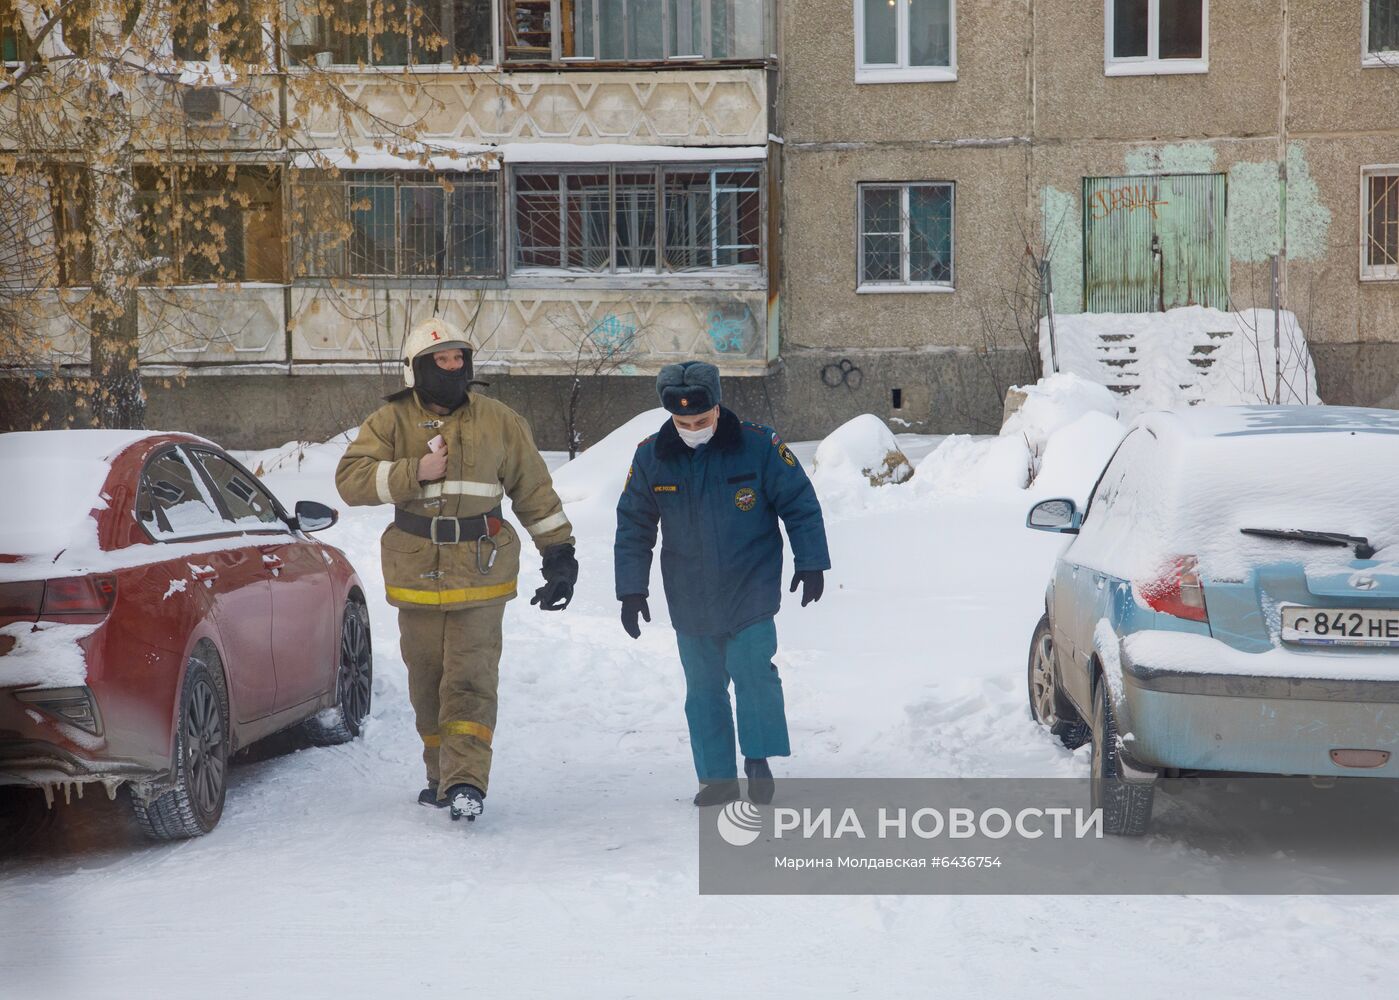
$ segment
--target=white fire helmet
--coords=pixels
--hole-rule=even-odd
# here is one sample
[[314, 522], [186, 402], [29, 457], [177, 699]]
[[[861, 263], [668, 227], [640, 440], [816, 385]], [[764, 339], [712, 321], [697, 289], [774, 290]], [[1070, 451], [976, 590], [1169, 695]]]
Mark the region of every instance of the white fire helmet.
[[422, 354], [430, 354], [443, 349], [458, 348], [468, 352], [472, 351], [471, 345], [454, 326], [442, 319], [435, 317], [417, 324], [411, 331], [405, 341], [402, 357], [405, 385], [411, 389], [415, 383], [413, 360]]

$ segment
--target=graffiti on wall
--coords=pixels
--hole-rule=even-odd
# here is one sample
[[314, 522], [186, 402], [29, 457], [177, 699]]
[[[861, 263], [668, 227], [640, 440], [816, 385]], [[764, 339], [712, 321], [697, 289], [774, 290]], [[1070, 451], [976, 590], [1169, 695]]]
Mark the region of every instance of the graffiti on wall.
[[1167, 201], [1154, 196], [1150, 186], [1145, 184], [1133, 184], [1111, 189], [1097, 191], [1090, 205], [1090, 217], [1095, 221], [1106, 219], [1120, 211], [1133, 212], [1144, 209], [1149, 211], [1153, 219], [1158, 218], [1157, 208], [1169, 205]]
[[634, 348], [637, 331], [636, 325], [622, 321], [613, 313], [609, 312], [590, 329], [589, 338], [600, 352], [610, 355], [624, 353]]
[[712, 311], [707, 317], [706, 332], [716, 352], [723, 353], [744, 351], [752, 323], [752, 314], [747, 306], [741, 306], [741, 315], [727, 315], [721, 310]]

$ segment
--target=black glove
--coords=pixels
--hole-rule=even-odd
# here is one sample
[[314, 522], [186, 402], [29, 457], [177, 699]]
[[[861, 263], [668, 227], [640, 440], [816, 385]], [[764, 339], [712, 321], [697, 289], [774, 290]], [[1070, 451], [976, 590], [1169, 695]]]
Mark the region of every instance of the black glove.
[[646, 598], [641, 595], [627, 595], [622, 598], [621, 619], [625, 631], [634, 639], [640, 638], [639, 614], [648, 624], [651, 620]]
[[804, 587], [800, 606], [804, 607], [819, 600], [824, 592], [824, 573], [820, 570], [795, 571], [790, 585], [789, 592], [794, 594], [799, 583]]
[[571, 601], [579, 570], [573, 545], [566, 543], [552, 546], [543, 555], [542, 573], [546, 583], [537, 589], [531, 601], [531, 605], [538, 604], [541, 610], [552, 611], [565, 609]]

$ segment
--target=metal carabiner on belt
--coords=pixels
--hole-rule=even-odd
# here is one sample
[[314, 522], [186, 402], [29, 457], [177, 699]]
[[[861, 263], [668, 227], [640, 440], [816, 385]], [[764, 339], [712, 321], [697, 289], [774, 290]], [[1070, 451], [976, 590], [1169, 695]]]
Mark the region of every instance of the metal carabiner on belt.
[[[493, 567], [498, 551], [498, 546], [493, 537], [483, 533], [478, 539], [476, 557], [478, 571], [482, 575], [487, 575]], [[488, 542], [490, 547], [489, 553], [483, 565], [482, 558], [484, 547]]]

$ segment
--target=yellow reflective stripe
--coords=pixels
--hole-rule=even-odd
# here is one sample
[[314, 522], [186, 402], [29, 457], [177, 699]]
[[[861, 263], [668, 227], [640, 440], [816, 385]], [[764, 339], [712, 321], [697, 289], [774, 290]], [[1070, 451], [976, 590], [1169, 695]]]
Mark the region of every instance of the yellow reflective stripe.
[[389, 481], [393, 466], [392, 461], [379, 461], [376, 466], [375, 481], [376, 492], [379, 499], [382, 503], [393, 503]]
[[437, 734], [421, 735], [420, 733], [424, 746], [428, 748], [435, 748], [440, 746], [440, 738]]
[[570, 524], [565, 512], [561, 511], [527, 526], [529, 533], [534, 537], [538, 537]]
[[491, 728], [483, 724], [472, 721], [454, 721], [446, 723], [441, 730], [448, 735], [463, 735], [475, 737], [488, 745], [491, 743], [493, 732]]
[[440, 605], [489, 600], [514, 594], [517, 587], [517, 580], [511, 580], [504, 583], [494, 585], [444, 590], [422, 590], [390, 586], [386, 586], [386, 593], [389, 598], [409, 603], [425, 605]]

